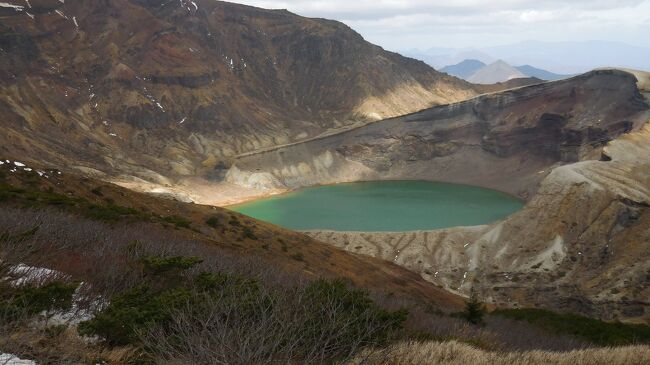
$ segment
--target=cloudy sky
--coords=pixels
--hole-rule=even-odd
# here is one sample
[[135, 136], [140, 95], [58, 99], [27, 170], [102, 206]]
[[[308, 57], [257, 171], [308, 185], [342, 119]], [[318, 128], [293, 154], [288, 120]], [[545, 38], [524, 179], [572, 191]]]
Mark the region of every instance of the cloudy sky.
[[485, 47], [519, 42], [527, 40], [560, 41], [606, 40], [623, 42], [638, 46], [650, 46], [650, 0], [444, 0], [232, 0], [232, 1], [266, 8], [283, 8], [304, 16], [329, 18], [342, 21], [363, 35], [367, 40], [392, 50], [402, 50], [414, 48], [425, 49], [432, 47]]

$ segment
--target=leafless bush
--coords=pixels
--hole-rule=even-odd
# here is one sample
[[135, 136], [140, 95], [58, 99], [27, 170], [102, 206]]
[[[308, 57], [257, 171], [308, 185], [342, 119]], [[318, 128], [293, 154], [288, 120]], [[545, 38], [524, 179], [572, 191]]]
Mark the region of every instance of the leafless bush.
[[[283, 295], [263, 295], [273, 298], [273, 307], [266, 302], [251, 303], [257, 310], [255, 316], [243, 316], [233, 302], [221, 301], [216, 298], [206, 298], [201, 311], [189, 307], [176, 311], [170, 328], [159, 327], [142, 334], [146, 346], [159, 361], [204, 364], [289, 363], [299, 358], [301, 363], [318, 363], [333, 356], [334, 349], [340, 348], [341, 334], [347, 324], [330, 321], [338, 309], [334, 304], [311, 323], [300, 322], [306, 309], [300, 292], [309, 282], [304, 276], [276, 269], [265, 260], [253, 257], [245, 258], [226, 249], [178, 236], [153, 223], [110, 223], [94, 221], [54, 210], [33, 210], [5, 207], [0, 213], [0, 278], [11, 278], [11, 270], [21, 263], [34, 267], [30, 271], [48, 268], [64, 274], [68, 278], [92, 284], [82, 286], [78, 294], [79, 310], [91, 310], [98, 297], [108, 298], [137, 286], [143, 281], [143, 272], [135, 262], [146, 256], [198, 256], [204, 261], [190, 270], [186, 275], [195, 275], [199, 272], [223, 272], [238, 276], [256, 278], [268, 288], [282, 291]], [[419, 304], [402, 302], [393, 298], [374, 296], [375, 301], [387, 309], [410, 308], [406, 327], [412, 332], [420, 332], [438, 340], [459, 339], [494, 350], [529, 349], [566, 350], [584, 347], [584, 343], [566, 337], [542, 333], [528, 324], [497, 317], [488, 317], [484, 327], [471, 326], [461, 319], [426, 311]], [[362, 339], [355, 340], [346, 339], [345, 353], [336, 353], [337, 358], [348, 358], [369, 347]], [[319, 328], [317, 337], [306, 336], [304, 328]], [[368, 319], [367, 331], [382, 330]], [[16, 332], [16, 328], [0, 329], [0, 336]], [[39, 272], [22, 272], [36, 277]]]
[[[314, 303], [302, 288], [291, 288], [257, 293], [245, 301], [233, 300], [228, 293], [218, 296], [204, 296], [199, 300], [200, 306], [187, 306], [174, 312], [171, 325], [153, 328], [141, 334], [144, 347], [158, 363], [246, 365], [255, 364], [319, 364], [330, 363], [334, 360], [347, 361], [358, 355], [361, 349], [377, 358], [382, 350], [372, 350], [371, 346], [379, 344], [373, 339], [378, 334], [391, 330], [391, 323], [379, 320], [372, 310], [363, 311], [353, 318], [342, 314], [347, 310], [340, 298], [327, 298], [325, 302], [319, 302], [319, 310], [313, 310]], [[249, 308], [243, 309], [242, 304]]]
[[85, 219], [55, 210], [28, 210], [16, 208], [5, 208], [0, 213], [0, 239], [0, 266], [23, 263], [36, 267], [51, 268], [69, 275], [78, 280], [90, 282], [95, 293], [108, 297], [138, 285], [142, 280], [142, 275], [132, 263], [145, 256], [199, 256], [203, 261], [193, 271], [225, 272], [254, 277], [266, 282], [293, 285], [300, 284], [300, 275], [281, 271], [254, 257], [244, 258], [225, 249], [178, 237], [156, 224], [144, 223], [113, 224]]
[[417, 335], [421, 334], [424, 338], [441, 341], [457, 340], [463, 342], [467, 342], [485, 349], [504, 351], [523, 350], [534, 350], [567, 351], [586, 348], [593, 345], [569, 336], [544, 331], [526, 322], [518, 321], [494, 315], [487, 315], [482, 326], [472, 325], [463, 318], [452, 314], [445, 314], [436, 310], [411, 301], [374, 294], [373, 299], [384, 308], [390, 309], [409, 308], [409, 314], [405, 327]]

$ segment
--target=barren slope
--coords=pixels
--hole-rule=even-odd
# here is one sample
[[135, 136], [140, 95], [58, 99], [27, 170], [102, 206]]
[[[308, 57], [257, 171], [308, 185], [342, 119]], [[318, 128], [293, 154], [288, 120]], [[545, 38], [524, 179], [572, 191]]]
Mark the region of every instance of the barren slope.
[[227, 181], [254, 188], [293, 188], [317, 184], [377, 179], [423, 179], [473, 184], [505, 191], [523, 198], [529, 198], [553, 165], [600, 157], [600, 149], [610, 140], [643, 124], [648, 105], [637, 88], [635, 77], [629, 73], [611, 70], [603, 70], [560, 81], [529, 86], [499, 93], [484, 95], [468, 101], [433, 108], [409, 115], [385, 120], [345, 133], [239, 158], [227, 174]]
[[234, 154], [304, 139], [329, 131], [463, 99], [476, 94], [469, 83], [438, 73], [423, 63], [391, 53], [369, 43], [344, 24], [329, 20], [304, 18], [282, 10], [267, 10], [212, 0], [107, 0], [101, 1], [11, 0], [0, 5], [0, 152], [58, 166], [67, 165], [82, 172], [134, 180], [138, 178], [164, 185], [185, 177], [219, 178]]

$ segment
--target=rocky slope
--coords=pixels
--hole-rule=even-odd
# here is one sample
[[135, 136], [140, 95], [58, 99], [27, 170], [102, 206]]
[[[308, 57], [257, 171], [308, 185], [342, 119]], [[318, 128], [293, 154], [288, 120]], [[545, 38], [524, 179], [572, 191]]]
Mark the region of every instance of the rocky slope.
[[348, 249], [393, 261], [419, 273], [426, 279], [458, 293], [467, 294], [473, 287], [488, 301], [503, 306], [536, 306], [575, 311], [602, 318], [646, 322], [650, 321], [649, 262], [650, 224], [648, 207], [650, 202], [650, 133], [648, 103], [641, 92], [647, 92], [647, 75], [603, 69], [567, 80], [526, 87], [384, 121], [347, 133], [244, 158], [236, 162], [228, 176], [231, 181], [254, 186], [300, 186], [321, 183], [373, 179], [428, 179], [480, 185], [510, 192], [529, 200], [524, 210], [494, 225], [425, 232], [389, 233], [311, 232], [313, 237]]
[[469, 83], [439, 73], [421, 62], [390, 53], [363, 40], [361, 36], [343, 24], [330, 20], [304, 18], [282, 10], [267, 10], [212, 0], [105, 0], [99, 1], [9, 0], [0, 4], [0, 111], [2, 115], [1, 154], [18, 156], [92, 173], [136, 181], [140, 179], [164, 185], [186, 176], [209, 178], [217, 177], [232, 155], [306, 139], [319, 134], [470, 97], [477, 93]]
[[641, 125], [648, 106], [636, 85], [636, 78], [625, 71], [602, 70], [561, 81], [530, 86], [482, 96], [463, 102], [433, 108], [406, 116], [384, 120], [348, 132], [238, 158], [228, 173], [227, 180], [244, 186], [260, 188], [293, 188], [316, 184], [382, 179], [423, 179], [479, 185], [504, 191], [525, 198], [530, 197], [553, 165], [600, 157], [600, 150], [608, 141]]

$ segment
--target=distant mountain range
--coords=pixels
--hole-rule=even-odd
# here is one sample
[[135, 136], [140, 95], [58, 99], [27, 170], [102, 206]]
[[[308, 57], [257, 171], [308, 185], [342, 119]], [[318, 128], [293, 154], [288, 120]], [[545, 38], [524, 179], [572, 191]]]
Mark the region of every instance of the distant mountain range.
[[524, 78], [527, 76], [512, 66], [501, 60], [499, 60], [477, 70], [472, 76], [468, 78], [468, 81], [478, 84], [493, 84], [519, 78]]
[[528, 65], [514, 67], [524, 74], [529, 77], [533, 77], [544, 80], [551, 81], [557, 80], [565, 78], [572, 76], [567, 74], [559, 74], [555, 73]]
[[486, 66], [484, 62], [474, 59], [466, 59], [457, 64], [444, 67], [440, 69], [440, 71], [448, 74], [454, 76], [467, 80], [469, 78], [480, 69]]
[[450, 48], [434, 47], [424, 50], [400, 50], [400, 53], [424, 61], [435, 68], [439, 68], [458, 63], [466, 59], [474, 59], [489, 64], [500, 59], [514, 65], [531, 65], [560, 74], [574, 74], [586, 72], [593, 69], [607, 67], [619, 67], [643, 70], [650, 70], [650, 46], [639, 47], [620, 42], [600, 41], [558, 42], [527, 41], [513, 44], [481, 48]]
[[528, 65], [518, 66], [512, 66], [502, 60], [495, 61], [489, 65], [479, 60], [471, 59], [466, 59], [459, 63], [441, 68], [440, 71], [466, 80], [478, 84], [490, 84], [507, 81], [512, 79], [533, 77], [538, 79], [550, 81], [562, 79], [571, 75], [563, 75], [554, 73]]

